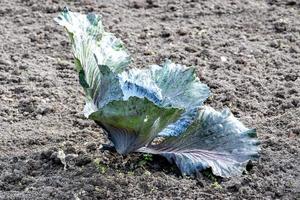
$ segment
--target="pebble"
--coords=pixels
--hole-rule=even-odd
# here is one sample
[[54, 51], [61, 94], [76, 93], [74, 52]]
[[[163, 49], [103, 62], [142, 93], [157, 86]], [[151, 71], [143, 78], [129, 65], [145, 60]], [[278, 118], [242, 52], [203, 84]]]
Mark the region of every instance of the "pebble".
[[163, 30], [160, 35], [162, 38], [167, 38], [171, 36], [171, 33], [169, 31], [165, 30]]
[[198, 51], [197, 50], [195, 47], [190, 46], [186, 46], [185, 48], [185, 52], [186, 51], [190, 53], [194, 53]]
[[86, 147], [87, 151], [93, 151], [97, 150], [97, 146], [96, 143], [88, 143]]
[[188, 30], [184, 29], [179, 29], [176, 33], [181, 36], [187, 35], [188, 34]]
[[273, 24], [273, 25], [276, 32], [281, 33], [287, 31], [287, 27], [288, 25], [285, 21], [281, 20], [276, 22]]
[[90, 157], [87, 155], [81, 155], [77, 157], [76, 161], [75, 165], [76, 163], [76, 166], [83, 166], [91, 162], [92, 161]]
[[145, 1], [130, 1], [129, 3], [129, 7], [137, 9], [145, 8], [147, 5]]
[[53, 162], [55, 164], [64, 164], [61, 162], [61, 158], [60, 160], [58, 152], [53, 152], [50, 157], [50, 158]]
[[228, 186], [227, 185], [227, 189], [232, 192], [238, 192], [239, 191], [241, 187], [241, 183], [237, 182], [232, 184]]

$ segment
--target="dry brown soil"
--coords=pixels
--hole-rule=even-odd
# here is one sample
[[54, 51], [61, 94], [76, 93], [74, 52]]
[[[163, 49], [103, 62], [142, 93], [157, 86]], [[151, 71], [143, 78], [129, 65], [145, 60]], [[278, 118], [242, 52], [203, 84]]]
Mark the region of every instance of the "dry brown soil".
[[[53, 0], [0, 0], [0, 199], [128, 199], [133, 198], [144, 199], [300, 199], [300, 29], [300, 2], [296, 0], [162, 0], [116, 1], [100, 0], [71, 1]], [[95, 12], [102, 15], [105, 27], [123, 40], [134, 58], [134, 66], [143, 67], [155, 63], [161, 63], [166, 57], [178, 63], [197, 66], [198, 73], [202, 81], [210, 86], [214, 95], [205, 103], [219, 109], [226, 106], [249, 127], [256, 127], [261, 144], [261, 156], [243, 176], [229, 179], [217, 179], [208, 174], [199, 174], [195, 177], [181, 177], [177, 169], [160, 158], [154, 157], [152, 161], [145, 161], [142, 155], [134, 155], [123, 157], [109, 151], [99, 151], [100, 145], [107, 142], [100, 129], [91, 121], [85, 119], [81, 113], [84, 103], [83, 92], [80, 87], [74, 67], [70, 44], [64, 31], [52, 20], [66, 4], [72, 11]], [[68, 165], [66, 171], [58, 158], [58, 150], [65, 150]]]

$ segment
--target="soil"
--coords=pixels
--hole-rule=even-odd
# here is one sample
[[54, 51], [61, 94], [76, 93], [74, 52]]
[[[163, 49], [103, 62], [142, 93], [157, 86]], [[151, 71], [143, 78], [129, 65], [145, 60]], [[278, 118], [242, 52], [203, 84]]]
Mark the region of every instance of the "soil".
[[[0, 163], [0, 199], [156, 199], [300, 199], [300, 20], [300, 2], [296, 0], [262, 0], [258, 1], [242, 0], [219, 0], [209, 1], [187, 0], [146, 0], [132, 1], [78, 0], [74, 1], [48, 0], [0, 0]], [[159, 157], [149, 157], [137, 154], [122, 157], [114, 152], [100, 149], [107, 141], [100, 128], [93, 122], [84, 118], [82, 114], [84, 98], [74, 67], [70, 44], [64, 30], [52, 20], [66, 5], [73, 11], [94, 12], [102, 15], [105, 27], [122, 39], [133, 56], [135, 67], [144, 67], [150, 64], [161, 63], [166, 57], [177, 63], [196, 66], [201, 80], [210, 86], [213, 94], [205, 104], [220, 109], [227, 106], [242, 121], [250, 127], [256, 127], [261, 144], [261, 156], [259, 160], [252, 162], [248, 172], [241, 176], [228, 179], [220, 179], [212, 176], [208, 173], [200, 173], [193, 177], [182, 177], [176, 168]]]

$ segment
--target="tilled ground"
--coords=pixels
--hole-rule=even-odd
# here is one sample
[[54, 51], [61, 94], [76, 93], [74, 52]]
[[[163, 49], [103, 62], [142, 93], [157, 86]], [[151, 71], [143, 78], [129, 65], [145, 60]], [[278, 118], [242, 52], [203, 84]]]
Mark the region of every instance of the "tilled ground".
[[[182, 0], [99, 1], [89, 0], [76, 1], [0, 0], [0, 193], [0, 199], [125, 199], [129, 198], [148, 199], [293, 199], [300, 198], [300, 67], [300, 3], [295, 0], [266, 0], [254, 1], [216, 0], [212, 1]], [[157, 156], [149, 160], [138, 154], [125, 157], [120, 156], [112, 152], [99, 150], [102, 144], [107, 142], [100, 129], [91, 121], [85, 119], [81, 113], [84, 102], [83, 94], [74, 68], [70, 45], [67, 37], [62, 28], [55, 24], [53, 19], [66, 4], [72, 11], [95, 12], [102, 15], [105, 26], [123, 40], [134, 58], [134, 66], [143, 67], [155, 63], [161, 63], [166, 57], [178, 63], [197, 66], [200, 79], [210, 87], [213, 94], [206, 103], [218, 109], [226, 106], [249, 127], [256, 127], [261, 144], [261, 156], [243, 176], [223, 180], [212, 177], [209, 173], [199, 174], [195, 177], [181, 177], [176, 168]], [[61, 163], [59, 156], [62, 150], [66, 155], [66, 167]]]

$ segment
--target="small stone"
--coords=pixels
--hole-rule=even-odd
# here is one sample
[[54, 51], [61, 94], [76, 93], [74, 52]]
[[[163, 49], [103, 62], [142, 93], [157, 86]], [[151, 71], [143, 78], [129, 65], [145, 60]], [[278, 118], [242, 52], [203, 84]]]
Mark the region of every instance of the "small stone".
[[53, 112], [53, 109], [47, 105], [41, 104], [37, 106], [36, 111], [37, 114], [45, 115], [49, 113]]
[[17, 76], [21, 75], [21, 71], [20, 71], [17, 69], [16, 69], [13, 71], [12, 72], [13, 75], [17, 75]]
[[28, 170], [33, 171], [31, 170], [35, 170], [39, 168], [40, 168], [41, 165], [36, 160], [30, 159], [26, 162], [26, 168], [27, 166]]
[[226, 62], [227, 61], [227, 57], [223, 56], [220, 57], [221, 62]]
[[92, 161], [90, 157], [86, 155], [80, 155], [76, 160], [76, 166], [83, 166], [89, 163], [91, 163], [91, 161]]
[[167, 38], [171, 36], [171, 33], [169, 31], [165, 30], [161, 32], [160, 36], [163, 38]]
[[24, 53], [22, 56], [22, 58], [30, 58], [30, 57], [29, 53]]
[[159, 7], [159, 5], [157, 1], [158, 0], [146, 0], [147, 5], [148, 3], [147, 8], [152, 8]]
[[58, 156], [58, 152], [53, 152], [50, 157], [50, 158], [54, 164], [62, 164], [62, 163], [59, 157]]
[[191, 46], [186, 46], [185, 48], [185, 52], [186, 51], [190, 53], [194, 53], [197, 52], [197, 49]]
[[291, 103], [296, 107], [300, 106], [300, 100], [298, 99], [292, 99]]
[[32, 33], [28, 36], [31, 42], [36, 42], [38, 39], [36, 34]]
[[197, 181], [196, 185], [202, 188], [205, 186], [205, 182], [202, 180], [197, 180]]
[[183, 36], [188, 34], [188, 31], [185, 29], [179, 29], [177, 32], [178, 35]]
[[294, 134], [299, 135], [300, 135], [300, 127], [295, 127], [297, 128], [293, 128], [292, 131]]
[[275, 41], [271, 41], [269, 45], [271, 46], [269, 47], [278, 48], [279, 48], [281, 44], [280, 43], [280, 42]]
[[12, 159], [13, 162], [16, 163], [17, 163], [19, 159], [17, 158], [19, 157], [14, 156]]
[[96, 143], [88, 143], [86, 147], [87, 151], [93, 151], [97, 150], [97, 146]]
[[67, 146], [65, 150], [65, 153], [68, 154], [75, 154], [76, 152], [76, 151], [75, 147], [71, 146]]
[[20, 63], [19, 69], [22, 70], [26, 70], [28, 67], [29, 66], [23, 63], [21, 65]]
[[207, 39], [203, 39], [201, 42], [201, 46], [207, 47], [210, 46], [211, 42]]
[[300, 51], [296, 46], [292, 46], [294, 47], [290, 47], [289, 52], [292, 53], [299, 53]]
[[294, 88], [291, 89], [287, 92], [291, 95], [296, 94], [299, 92]]
[[96, 188], [92, 185], [88, 184], [84, 184], [83, 189], [85, 191], [89, 193], [93, 192], [95, 189]]
[[215, 70], [221, 67], [221, 65], [217, 63], [211, 63], [209, 67], [214, 70]]
[[296, 74], [288, 74], [283, 78], [287, 81], [296, 81], [298, 77], [298, 75]]
[[287, 26], [288, 26], [286, 22], [282, 20], [279, 21], [274, 23], [273, 25], [276, 32], [281, 33], [287, 31]]
[[238, 192], [241, 187], [241, 184], [239, 183], [234, 183], [230, 185], [226, 188], [230, 191], [233, 192]]
[[28, 185], [35, 182], [37, 180], [33, 177], [27, 176], [25, 178], [24, 176], [20, 182], [22, 185]]
[[76, 163], [76, 158], [79, 156], [76, 154], [67, 154], [65, 158], [65, 160], [67, 164], [68, 167], [73, 167]]
[[57, 6], [47, 6], [45, 9], [46, 13], [55, 13], [59, 11], [61, 9]]
[[129, 3], [129, 7], [137, 9], [145, 8], [146, 6], [146, 2], [144, 1], [138, 0], [140, 1], [136, 0], [134, 1], [130, 1]]
[[171, 5], [170, 7], [169, 5], [169, 10], [172, 12], [176, 11], [178, 9], [175, 5]]

